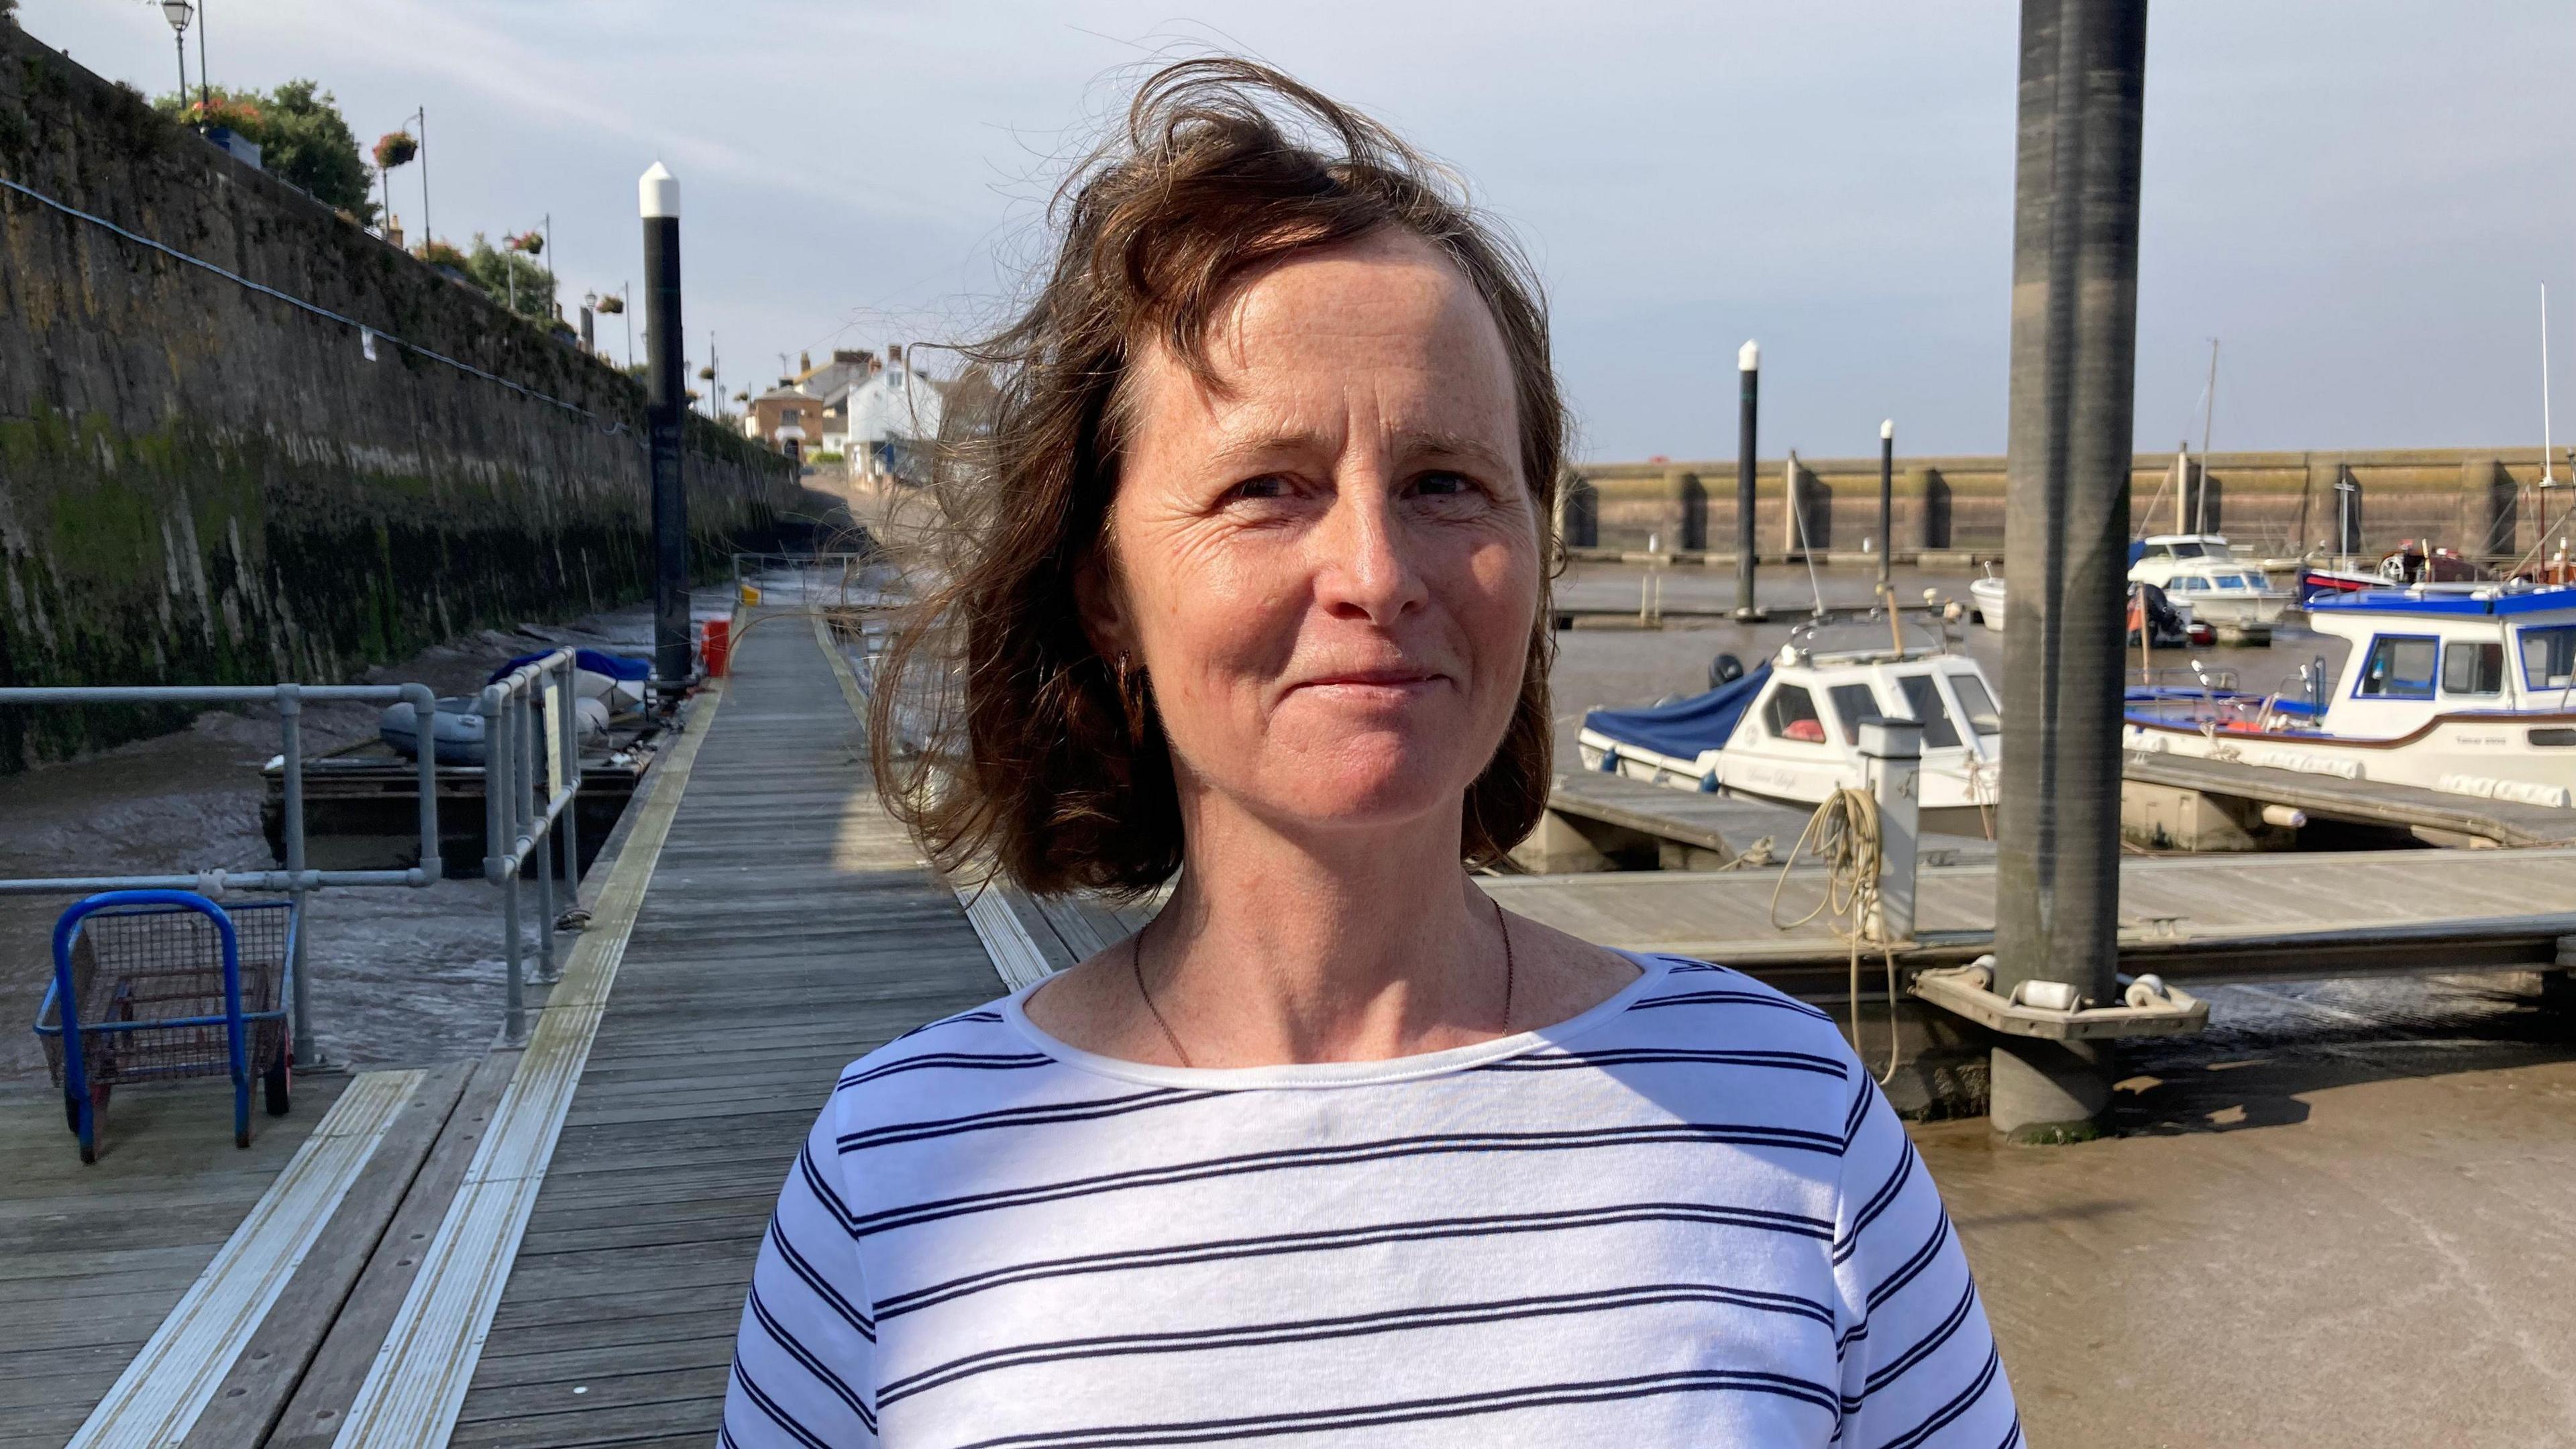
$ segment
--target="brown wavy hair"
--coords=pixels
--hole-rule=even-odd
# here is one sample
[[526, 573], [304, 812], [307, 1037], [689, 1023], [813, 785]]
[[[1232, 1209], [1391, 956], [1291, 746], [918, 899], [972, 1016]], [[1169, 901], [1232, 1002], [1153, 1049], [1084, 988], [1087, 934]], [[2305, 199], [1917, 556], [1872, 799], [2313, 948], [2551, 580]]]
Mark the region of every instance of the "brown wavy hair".
[[1051, 207], [1055, 256], [1026, 312], [994, 338], [963, 350], [992, 388], [981, 421], [949, 428], [937, 461], [935, 560], [920, 602], [889, 642], [870, 695], [871, 760], [882, 797], [941, 868], [999, 872], [1038, 894], [1085, 889], [1129, 896], [1151, 890], [1179, 869], [1184, 850], [1171, 761], [1146, 681], [1122, 678], [1084, 635], [1075, 580], [1095, 558], [1133, 424], [1125, 385], [1132, 363], [1156, 342], [1207, 380], [1206, 332], [1235, 287], [1262, 266], [1394, 228], [1424, 240], [1457, 266], [1489, 308], [1511, 358], [1524, 478], [1536, 505], [1544, 565], [1521, 695], [1496, 753], [1467, 791], [1459, 851], [1468, 864], [1496, 859], [1535, 827], [1550, 791], [1551, 519], [1568, 428], [1553, 372], [1541, 289], [1524, 256], [1472, 208], [1462, 182], [1371, 120], [1271, 68], [1237, 58], [1204, 58], [1166, 66], [1142, 83], [1116, 133], [1070, 173]]

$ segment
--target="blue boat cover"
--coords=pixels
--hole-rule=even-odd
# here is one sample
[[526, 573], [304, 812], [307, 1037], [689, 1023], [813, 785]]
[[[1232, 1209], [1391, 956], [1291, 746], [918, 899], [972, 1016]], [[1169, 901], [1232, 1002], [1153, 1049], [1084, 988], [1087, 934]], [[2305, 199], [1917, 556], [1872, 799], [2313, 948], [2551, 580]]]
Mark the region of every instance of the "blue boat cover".
[[[586, 648], [576, 649], [578, 668], [622, 681], [639, 682], [650, 678], [651, 665], [648, 659], [613, 655]], [[516, 657], [494, 670], [488, 678], [487, 683], [499, 681], [518, 668], [545, 658], [552, 650], [525, 654]]]
[[1722, 748], [1773, 670], [1767, 661], [1744, 676], [1705, 693], [1659, 706], [1628, 710], [1595, 709], [1585, 714], [1584, 727], [1626, 744], [1669, 757], [1691, 759], [1708, 750]]

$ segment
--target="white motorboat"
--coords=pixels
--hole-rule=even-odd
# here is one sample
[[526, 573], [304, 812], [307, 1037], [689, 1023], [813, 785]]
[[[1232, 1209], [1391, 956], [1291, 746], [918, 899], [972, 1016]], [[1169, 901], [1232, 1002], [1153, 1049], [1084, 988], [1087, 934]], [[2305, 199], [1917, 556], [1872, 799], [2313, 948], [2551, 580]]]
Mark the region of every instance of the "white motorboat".
[[2130, 702], [2123, 732], [2128, 747], [2566, 807], [2576, 803], [2576, 586], [2454, 585], [2364, 591], [2309, 602], [2309, 627], [2350, 642], [2351, 652], [2338, 677], [2329, 681], [2320, 661], [2300, 694], [2246, 695], [2224, 691], [2168, 692]]
[[1921, 817], [1926, 830], [1987, 836], [1998, 789], [2002, 730], [1995, 692], [1973, 658], [1951, 651], [1946, 630], [1936, 648], [1900, 648], [1883, 618], [1860, 627], [1883, 636], [1875, 646], [1821, 648], [1813, 626], [1800, 629], [1772, 660], [1703, 694], [1642, 709], [1589, 711], [1577, 740], [1584, 767], [1689, 790], [1719, 792], [1811, 808], [1842, 787], [1862, 787], [1866, 777], [1858, 746], [1860, 721], [1872, 718], [1910, 718], [1922, 723]]
[[1970, 582], [1969, 589], [1973, 606], [1985, 628], [1998, 634], [2005, 628], [2005, 580], [1992, 572], [1990, 565], [1986, 574]]
[[2256, 564], [2236, 558], [2225, 536], [2214, 534], [2169, 534], [2144, 539], [2128, 573], [2131, 582], [2157, 585], [2177, 606], [2186, 606], [2192, 618], [2217, 626], [2272, 626], [2298, 597], [2293, 590], [2280, 587]]

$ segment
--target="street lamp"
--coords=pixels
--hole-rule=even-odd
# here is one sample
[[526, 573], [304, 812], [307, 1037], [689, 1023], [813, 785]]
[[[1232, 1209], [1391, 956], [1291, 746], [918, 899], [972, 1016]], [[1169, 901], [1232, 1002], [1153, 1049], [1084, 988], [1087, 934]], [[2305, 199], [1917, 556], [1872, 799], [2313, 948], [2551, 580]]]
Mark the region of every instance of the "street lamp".
[[[162, 0], [161, 9], [174, 31], [174, 46], [176, 51], [179, 71], [178, 94], [183, 105], [186, 87], [185, 70], [185, 33], [194, 12], [190, 0]], [[205, 106], [201, 100], [201, 112]]]

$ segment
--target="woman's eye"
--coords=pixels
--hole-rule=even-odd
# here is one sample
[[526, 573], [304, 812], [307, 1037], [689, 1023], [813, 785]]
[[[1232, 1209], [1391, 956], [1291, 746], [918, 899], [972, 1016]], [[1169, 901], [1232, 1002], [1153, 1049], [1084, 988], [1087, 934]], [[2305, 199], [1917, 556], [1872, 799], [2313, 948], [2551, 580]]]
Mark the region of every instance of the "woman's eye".
[[1420, 476], [1415, 483], [1415, 493], [1424, 496], [1452, 496], [1472, 491], [1474, 484], [1463, 475], [1451, 472], [1432, 472]]
[[1229, 497], [1241, 499], [1274, 499], [1286, 496], [1289, 490], [1287, 480], [1274, 474], [1247, 480], [1236, 485], [1229, 492]]

